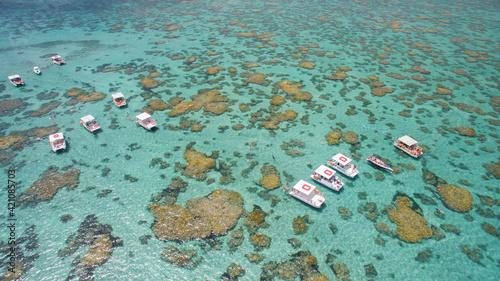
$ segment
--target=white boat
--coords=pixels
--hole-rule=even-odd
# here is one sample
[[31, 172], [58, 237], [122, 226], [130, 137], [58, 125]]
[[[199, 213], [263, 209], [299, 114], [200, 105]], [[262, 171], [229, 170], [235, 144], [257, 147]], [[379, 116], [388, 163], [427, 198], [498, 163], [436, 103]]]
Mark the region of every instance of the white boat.
[[13, 75], [7, 77], [14, 86], [24, 85], [24, 83], [18, 74]]
[[356, 165], [350, 163], [352, 160], [344, 155], [340, 153], [339, 153], [334, 156], [333, 155], [332, 160], [328, 160], [328, 165], [334, 169], [352, 178], [353, 178], [360, 173], [359, 172], [356, 168]]
[[64, 59], [60, 56], [58, 55], [54, 55], [56, 56], [52, 56], [51, 59], [53, 64], [62, 65], [60, 64], [65, 64], [65, 63]]
[[301, 179], [291, 190], [289, 194], [294, 197], [316, 208], [320, 208], [323, 203], [325, 202], [325, 198], [324, 198], [322, 193], [317, 190], [315, 186]]
[[66, 145], [64, 136], [62, 132], [60, 132], [53, 134], [49, 135], [49, 143], [53, 151], [55, 152], [58, 150], [62, 150], [66, 149]]
[[39, 67], [35, 66], [34, 68], [33, 66], [33, 70], [35, 74], [40, 75], [41, 73], [41, 69], [40, 71]]
[[310, 177], [314, 180], [333, 190], [338, 191], [344, 186], [344, 184], [339, 177], [335, 176], [336, 172], [332, 169], [324, 165], [320, 165]]
[[136, 116], [136, 125], [140, 125], [149, 130], [153, 129], [152, 128], [157, 126], [157, 124], [155, 120], [151, 118], [151, 115], [147, 113], [144, 112]]
[[127, 104], [123, 94], [120, 92], [116, 93], [111, 95], [114, 103], [119, 107], [124, 106]]
[[376, 157], [372, 155], [367, 157], [366, 161], [380, 168], [388, 170], [392, 172], [393, 172], [393, 169], [387, 164], [381, 160]]
[[81, 120], [80, 124], [82, 125], [91, 132], [93, 132], [100, 129], [100, 127], [98, 123], [97, 123], [95, 119], [92, 115], [88, 115], [81, 118], [79, 119]]
[[423, 155], [422, 148], [416, 144], [419, 143], [414, 139], [410, 137], [407, 135], [404, 136], [399, 138], [395, 141], [393, 142], [394, 146], [395, 146], [412, 157], [417, 158]]

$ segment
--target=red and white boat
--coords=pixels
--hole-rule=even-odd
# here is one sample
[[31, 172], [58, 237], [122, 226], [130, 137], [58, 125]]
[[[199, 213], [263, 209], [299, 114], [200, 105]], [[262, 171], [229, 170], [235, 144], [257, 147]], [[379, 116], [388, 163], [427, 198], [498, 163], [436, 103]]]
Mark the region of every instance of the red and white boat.
[[65, 64], [65, 63], [64, 59], [60, 56], [58, 55], [54, 55], [56, 56], [52, 56], [51, 59], [53, 64], [62, 65], [60, 64]]
[[399, 138], [395, 141], [394, 140], [393, 145], [412, 157], [417, 158], [418, 158], [423, 155], [422, 148], [416, 144], [419, 142], [412, 138], [407, 135], [404, 136]]
[[124, 106], [127, 104], [123, 94], [120, 92], [116, 93], [111, 95], [114, 103], [119, 107]]
[[24, 85], [24, 83], [18, 74], [16, 74], [14, 75], [8, 76], [8, 78], [13, 85], [17, 87], [17, 86]]
[[315, 186], [303, 180], [301, 180], [290, 190], [289, 194], [294, 197], [316, 208], [320, 208], [323, 203], [325, 202], [325, 198], [324, 198], [322, 193], [317, 190]]
[[101, 128], [92, 115], [88, 115], [81, 118], [80, 117], [81, 123], [80, 121], [81, 125], [82, 125], [91, 132], [93, 132], [100, 129]]
[[336, 191], [340, 191], [340, 190], [344, 185], [340, 178], [335, 175], [336, 171], [324, 165], [320, 165], [310, 177], [314, 180], [322, 184], [327, 187]]
[[53, 134], [49, 135], [49, 143], [52, 149], [52, 151], [56, 152], [58, 150], [62, 150], [66, 149], [65, 137], [64, 136], [62, 132], [60, 132]]
[[151, 118], [151, 115], [145, 112], [142, 113], [136, 116], [136, 125], [140, 125], [149, 130], [150, 130], [158, 125], [157, 124], [155, 120]]
[[354, 164], [349, 163], [353, 160], [340, 153], [337, 154], [331, 158], [333, 159], [328, 161], [328, 165], [334, 169], [352, 178], [353, 178], [360, 173], [359, 172], [356, 167], [358, 167]]

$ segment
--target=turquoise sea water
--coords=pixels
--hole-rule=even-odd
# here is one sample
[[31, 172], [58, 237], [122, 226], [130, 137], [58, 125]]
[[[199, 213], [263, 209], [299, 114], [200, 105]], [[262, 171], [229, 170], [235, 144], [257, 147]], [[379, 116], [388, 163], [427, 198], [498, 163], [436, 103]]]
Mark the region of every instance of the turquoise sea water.
[[[110, 258], [90, 274], [97, 280], [218, 280], [233, 261], [246, 270], [240, 280], [260, 280], [265, 263], [289, 261], [294, 253], [307, 250], [317, 258], [317, 270], [332, 280], [338, 279], [331, 265], [345, 263], [351, 280], [498, 280], [500, 261], [498, 179], [482, 165], [499, 163], [499, 85], [500, 15], [498, 2], [432, 1], [22, 1], [1, 3], [0, 81], [0, 137], [20, 134], [15, 132], [54, 125], [69, 138], [67, 152], [51, 153], [47, 138], [30, 135], [17, 146], [6, 146], [1, 152], [5, 183], [8, 170], [15, 169], [19, 197], [52, 165], [62, 172], [75, 168], [81, 172], [76, 189], [61, 188], [50, 201], [15, 208], [16, 234], [25, 280], [65, 280], [90, 247], [87, 243], [63, 260], [58, 254], [88, 215], [95, 214], [99, 223], [111, 225], [113, 237], [119, 237], [124, 243], [114, 248]], [[256, 265], [244, 256], [255, 251], [244, 226], [245, 241], [232, 254], [227, 247], [231, 232], [244, 224], [243, 216], [229, 234], [210, 241], [168, 242], [157, 240], [150, 227], [155, 218], [147, 208], [153, 196], [164, 190], [176, 175], [189, 183], [185, 192], [180, 193], [175, 203], [184, 207], [188, 200], [203, 197], [220, 188], [236, 191], [243, 197], [245, 210], [251, 212], [256, 204], [270, 215], [265, 218], [270, 227], [258, 230], [272, 239], [270, 247], [257, 252], [266, 257]], [[318, 185], [327, 201], [320, 211], [287, 196], [280, 187], [268, 193], [281, 199], [276, 205], [260, 196], [261, 166], [273, 164], [280, 173], [282, 185], [304, 179], [311, 182], [310, 173], [338, 152], [352, 156], [361, 174], [354, 180], [341, 176], [346, 185], [340, 194]], [[382, 211], [400, 190], [418, 202], [428, 226], [435, 225], [447, 236], [443, 240], [425, 239], [419, 243], [408, 243], [377, 232], [376, 223], [386, 223], [392, 231], [397, 228]], [[135, 125], [134, 116], [138, 115], [150, 100], [180, 97], [188, 101], [202, 89], [218, 90], [226, 97], [229, 110], [218, 116], [201, 110], [170, 118], [168, 109], [152, 113], [160, 127], [153, 133]], [[183, 151], [194, 142], [193, 148], [208, 155], [218, 151], [217, 168], [220, 160], [229, 165], [235, 180], [221, 185], [222, 173], [213, 168], [207, 175], [214, 183], [187, 177], [176, 171], [176, 163], [186, 164]], [[475, 204], [469, 213], [458, 213], [446, 208], [429, 183], [423, 180], [423, 169], [429, 170], [448, 183], [470, 190]], [[161, 259], [161, 252], [171, 244], [181, 249], [196, 249], [200, 263], [193, 269], [178, 267]], [[287, 96], [276, 84], [281, 81], [300, 82], [313, 99], [306, 101], [288, 99], [278, 107], [269, 106], [273, 95]], [[387, 133], [396, 138], [407, 134], [418, 140], [425, 148], [422, 159], [412, 159], [395, 150]], [[360, 144], [328, 145], [325, 135], [336, 128], [357, 133]], [[400, 173], [379, 172], [360, 159], [374, 152], [402, 169]], [[106, 94], [104, 99], [93, 102], [70, 104], [66, 92], [73, 88]], [[294, 120], [279, 122], [277, 130], [267, 130], [261, 126], [267, 115], [293, 110], [298, 114]], [[0, 241], [8, 241], [7, 189], [0, 190], [2, 226]], [[102, 126], [102, 131], [93, 135], [79, 125], [78, 118], [91, 113]], [[205, 125], [201, 132], [171, 129], [185, 117]], [[394, 91], [378, 97], [370, 92], [373, 75]], [[154, 71], [162, 74], [153, 80], [165, 82], [154, 89], [144, 89], [139, 81]], [[308, 214], [309, 228], [305, 234], [294, 234], [293, 220]], [[380, 216], [372, 222], [360, 208], [369, 202], [375, 203]], [[111, 101], [111, 93], [123, 92], [129, 105], [118, 109]], [[266, 74], [266, 84], [246, 83], [246, 72]], [[41, 116], [30, 116], [44, 104], [55, 100], [61, 104]], [[52, 66], [46, 54], [59, 54], [67, 61], [65, 66]], [[27, 85], [15, 89], [6, 78], [19, 73]], [[473, 127], [476, 137], [461, 136], [454, 127]], [[349, 75], [343, 80], [326, 79], [341, 68]], [[345, 221], [338, 212], [340, 206], [349, 209], [353, 215]], [[19, 98], [26, 104], [14, 109], [4, 103]], [[150, 164], [155, 157], [170, 164], [166, 169]], [[280, 145], [298, 139], [303, 145], [283, 149]], [[415, 260], [418, 255], [429, 249], [431, 254], [427, 261]], [[443, 230], [442, 224], [459, 228], [459, 235]], [[223, 67], [216, 75], [207, 74], [206, 67]], [[299, 238], [301, 246], [293, 249], [289, 238]], [[298, 65], [303, 61], [315, 63], [313, 70]], [[206, 249], [204, 244], [221, 243], [220, 249]], [[243, 173], [253, 160], [259, 164], [247, 174]], [[485, 224], [493, 226], [496, 236], [484, 231]], [[377, 274], [367, 274], [365, 266], [372, 264]], [[437, 94], [437, 88], [451, 89], [451, 94]], [[43, 74], [37, 77], [31, 67], [40, 66]], [[430, 204], [417, 194], [428, 195], [436, 204]], [[139, 239], [147, 234], [153, 236], [144, 245]], [[470, 258], [461, 250], [464, 244], [471, 250]], [[59, 218], [70, 213], [72, 219], [65, 223]], [[435, 214], [436, 208], [444, 211], [444, 219]], [[376, 237], [386, 240], [384, 246], [376, 242]], [[249, 106], [249, 111], [240, 110], [241, 103]], [[2, 273], [9, 267], [4, 257]], [[186, 60], [193, 55], [197, 60], [190, 64]], [[2, 255], [9, 252], [2, 243]], [[258, 63], [257, 67], [245, 67], [250, 63]], [[138, 180], [127, 181], [126, 174]], [[232, 128], [241, 123], [244, 129]], [[330, 225], [337, 226], [333, 234]]]

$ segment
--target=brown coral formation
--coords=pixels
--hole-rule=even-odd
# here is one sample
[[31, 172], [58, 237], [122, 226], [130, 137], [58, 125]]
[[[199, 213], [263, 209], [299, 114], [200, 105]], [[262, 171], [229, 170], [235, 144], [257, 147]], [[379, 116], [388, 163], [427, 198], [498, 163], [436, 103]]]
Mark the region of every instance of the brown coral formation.
[[328, 143], [330, 145], [338, 144], [339, 143], [342, 136], [342, 134], [341, 130], [337, 128], [330, 132], [326, 135], [325, 136]]
[[334, 80], [338, 81], [339, 80], [345, 80], [345, 79], [350, 76], [344, 71], [340, 70], [338, 71], [334, 71], [331, 76], [326, 76], [325, 79]]
[[242, 73], [241, 75], [248, 78], [246, 80], [243, 84], [244, 87], [250, 83], [252, 83], [261, 85], [265, 85], [266, 84], [266, 80], [267, 75], [260, 73]]
[[215, 167], [215, 159], [208, 157], [203, 153], [196, 151], [191, 147], [184, 152], [184, 158], [188, 161], [188, 165], [186, 167], [182, 172], [183, 175], [194, 178], [200, 181], [206, 180], [206, 175], [205, 173], [210, 171], [211, 169]]
[[306, 61], [301, 61], [299, 64], [300, 67], [308, 69], [313, 69], [315, 68], [315, 64], [314, 62]]
[[17, 143], [25, 141], [27, 139], [23, 136], [18, 136], [8, 135], [10, 136], [0, 137], [0, 150], [4, 150], [9, 148], [13, 146]]
[[472, 208], [474, 202], [472, 197], [469, 191], [458, 186], [450, 184], [441, 184], [437, 186], [436, 190], [441, 197], [443, 202], [447, 208], [456, 212], [469, 212]]
[[5, 100], [0, 101], [0, 116], [5, 116], [13, 114], [18, 110], [20, 110], [24, 108], [29, 104], [25, 102], [22, 99], [18, 98], [19, 99]]
[[219, 105], [220, 102], [227, 102], [228, 98], [224, 96], [223, 97], [219, 91], [212, 91], [205, 89], [201, 89], [197, 95], [191, 96], [192, 101], [188, 102], [181, 102], [175, 105], [173, 109], [167, 114], [172, 117], [173, 117], [185, 114], [192, 110], [198, 111], [202, 108], [206, 111], [211, 112], [215, 114], [221, 114], [230, 109], [225, 105]]
[[277, 83], [278, 86], [286, 93], [287, 93], [287, 97], [289, 97], [294, 100], [303, 101], [311, 100], [312, 99], [312, 95], [308, 92], [300, 90], [300, 88], [304, 86], [303, 84], [297, 82], [289, 81], [282, 81]]
[[213, 75], [217, 74], [222, 70], [224, 70], [224, 68], [218, 66], [214, 66], [212, 67], [207, 67], [206, 69], [206, 73], [209, 75]]
[[152, 89], [157, 87], [165, 83], [162, 81], [158, 81], [153, 79], [149, 77], [142, 77], [141, 81], [138, 83], [140, 84], [146, 89]]
[[462, 126], [461, 126], [453, 128], [461, 135], [464, 136], [472, 136], [472, 137], [477, 135], [474, 129], [470, 127]]
[[148, 102], [148, 106], [154, 110], [155, 111], [163, 111], [163, 110], [171, 108], [172, 106], [164, 101], [160, 99], [156, 99]]
[[260, 182], [261, 186], [268, 190], [272, 190], [277, 188], [281, 185], [280, 174], [277, 170], [276, 167], [271, 165], [267, 166], [264, 165], [261, 169], [263, 176], [260, 180]]
[[452, 93], [452, 91], [446, 88], [438, 87], [436, 89], [436, 93], [443, 95], [451, 95]]
[[342, 140], [352, 145], [358, 144], [359, 142], [358, 138], [358, 134], [354, 132], [350, 131], [349, 131], [342, 133]]
[[397, 234], [400, 239], [408, 243], [420, 242], [424, 239], [428, 239], [432, 237], [432, 233], [431, 229], [427, 226], [427, 222], [425, 218], [410, 208], [410, 199], [407, 197], [400, 197], [394, 202], [396, 209], [389, 211], [389, 217], [390, 221], [397, 224]]
[[286, 101], [286, 99], [280, 96], [276, 95], [274, 95], [271, 100], [270, 103], [272, 105], [276, 105], [278, 106], [284, 104]]
[[76, 98], [79, 100], [84, 103], [94, 101], [98, 101], [104, 99], [106, 96], [106, 94], [97, 92], [92, 93], [87, 95], [80, 95]]
[[265, 128], [269, 130], [275, 130], [279, 129], [278, 124], [282, 122], [291, 120], [295, 119], [298, 115], [298, 113], [292, 110], [286, 110], [285, 113], [275, 113], [270, 115], [266, 117], [266, 121], [263, 122], [262, 125]]
[[98, 266], [102, 264], [107, 261], [110, 257], [112, 252], [112, 243], [109, 235], [103, 235], [96, 239], [90, 247], [87, 253], [83, 257], [77, 267], [88, 267], [92, 266], [93, 267]]
[[212, 235], [226, 235], [228, 230], [233, 228], [243, 211], [243, 200], [239, 193], [232, 191], [220, 189], [213, 191], [208, 197], [188, 200], [186, 209], [178, 205], [169, 205], [153, 204], [147, 207], [152, 211], [155, 221], [152, 230], [158, 239], [164, 241], [187, 241], [195, 239], [203, 239]]
[[38, 203], [42, 201], [50, 201], [54, 196], [60, 188], [66, 187], [69, 189], [73, 189], [77, 187], [79, 183], [80, 170], [73, 169], [65, 173], [61, 173], [57, 172], [58, 168], [51, 167], [46, 171], [42, 174], [42, 178], [35, 181], [28, 189], [23, 192], [24, 196], [21, 200], [21, 202], [32, 203]]

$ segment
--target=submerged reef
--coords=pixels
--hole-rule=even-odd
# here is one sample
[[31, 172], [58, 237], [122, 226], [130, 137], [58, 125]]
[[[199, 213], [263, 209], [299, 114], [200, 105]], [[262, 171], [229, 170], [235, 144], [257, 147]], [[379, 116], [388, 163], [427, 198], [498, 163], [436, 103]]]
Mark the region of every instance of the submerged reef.
[[181, 102], [175, 105], [168, 114], [170, 117], [174, 117], [182, 115], [187, 113], [192, 110], [197, 111], [203, 108], [205, 112], [209, 112], [216, 115], [219, 115], [229, 110], [227, 104], [223, 103], [228, 101], [229, 99], [221, 94], [219, 91], [212, 91], [208, 89], [202, 89], [195, 95], [191, 96], [192, 101], [188, 102]]
[[75, 169], [69, 171], [64, 173], [58, 173], [58, 167], [52, 166], [49, 169], [42, 173], [42, 178], [35, 181], [29, 188], [24, 191], [20, 201], [23, 203], [37, 204], [43, 201], [50, 201], [54, 196], [60, 188], [67, 187], [68, 191], [77, 187], [79, 183], [79, 179], [80, 171]]
[[81, 246], [90, 245], [89, 249], [82, 258], [77, 257], [73, 263], [74, 267], [71, 271], [68, 277], [68, 280], [78, 277], [82, 280], [93, 279], [93, 271], [99, 266], [106, 262], [111, 256], [115, 248], [123, 245], [123, 241], [118, 237], [112, 236], [112, 225], [99, 223], [96, 216], [92, 214], [87, 216], [78, 229], [78, 231], [70, 236], [65, 242], [69, 245], [64, 249], [59, 251], [58, 255], [63, 259], [77, 251]]
[[194, 259], [197, 255], [197, 251], [194, 249], [180, 249], [173, 245], [171, 245], [164, 250], [161, 254], [161, 258], [166, 261], [178, 267], [190, 269], [196, 268], [199, 263], [201, 262], [202, 258]]
[[152, 213], [155, 218], [155, 220], [151, 228], [158, 239], [164, 241], [186, 241], [206, 238], [212, 235], [226, 235], [228, 230], [232, 229], [236, 224], [243, 211], [243, 200], [239, 193], [232, 191], [222, 189], [218, 189], [206, 197], [189, 200], [187, 203], [187, 208], [177, 205], [172, 205], [152, 204], [147, 207]]
[[260, 279], [261, 281], [273, 280], [278, 277], [284, 280], [290, 280], [288, 281], [296, 280], [297, 276], [301, 280], [308, 280], [325, 281], [330, 279], [319, 272], [317, 264], [317, 258], [308, 251], [300, 251], [291, 255], [292, 257], [290, 260], [281, 262], [271, 261], [263, 265]]
[[456, 212], [468, 212], [472, 209], [473, 203], [474, 205], [473, 199], [469, 191], [458, 186], [450, 184], [439, 184], [436, 189], [437, 193], [440, 195], [443, 202], [447, 208]]
[[206, 179], [206, 172], [208, 172], [215, 167], [216, 162], [214, 158], [208, 157], [203, 153], [197, 151], [192, 148], [190, 148], [184, 151], [184, 158], [188, 161], [188, 165], [183, 169], [182, 174], [188, 177], [194, 178], [198, 180], [198, 181], [202, 181]]
[[411, 204], [410, 198], [401, 196], [394, 203], [396, 209], [391, 210], [388, 214], [390, 221], [397, 224], [397, 234], [400, 239], [408, 243], [420, 242], [424, 239], [430, 239], [433, 235], [431, 229], [427, 225], [427, 220], [420, 214], [414, 211]]
[[268, 166], [264, 165], [261, 169], [263, 176], [259, 181], [261, 186], [266, 189], [268, 190], [272, 190], [277, 188], [282, 185], [281, 184], [280, 174], [277, 170], [275, 166], [270, 165]]

